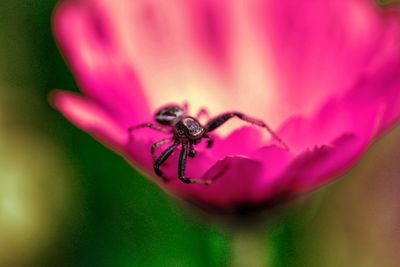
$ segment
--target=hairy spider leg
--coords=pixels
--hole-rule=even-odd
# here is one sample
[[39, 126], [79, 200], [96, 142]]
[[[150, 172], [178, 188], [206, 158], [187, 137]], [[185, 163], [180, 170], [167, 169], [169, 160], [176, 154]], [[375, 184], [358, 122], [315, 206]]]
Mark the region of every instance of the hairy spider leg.
[[154, 163], [153, 168], [155, 173], [164, 180], [164, 182], [170, 181], [169, 180], [169, 179], [165, 177], [160, 169], [160, 166], [170, 157], [173, 152], [177, 147], [179, 143], [178, 142], [174, 142], [174, 144], [169, 147], [158, 157]]
[[212, 147], [214, 143], [214, 139], [215, 139], [213, 135], [209, 134], [204, 134], [204, 135], [203, 137], [208, 139], [207, 144], [207, 148], [211, 148]]
[[242, 113], [238, 112], [231, 112], [229, 113], [225, 113], [218, 116], [209, 121], [205, 126], [206, 132], [209, 132], [214, 130], [223, 124], [230, 119], [234, 117], [237, 117], [242, 120], [261, 127], [266, 129], [271, 135], [274, 139], [278, 141], [284, 148], [284, 149], [289, 150], [289, 148], [283, 141], [267, 124], [260, 120], [253, 118], [250, 117]]
[[144, 123], [128, 128], [129, 133], [130, 133], [135, 130], [143, 128], [150, 128], [161, 132], [166, 133], [170, 132], [170, 130], [166, 128], [156, 125], [152, 123]]
[[190, 145], [189, 143], [182, 143], [180, 157], [179, 156], [178, 172], [178, 176], [180, 180], [184, 183], [191, 184], [189, 183], [194, 183], [198, 184], [207, 185], [211, 184], [212, 181], [210, 180], [203, 180], [199, 179], [187, 178], [185, 175], [186, 165], [187, 159], [188, 149]]
[[171, 139], [173, 138], [167, 138], [160, 140], [155, 143], [151, 146], [151, 153], [153, 160], [153, 161], [157, 161], [156, 160], [155, 150], [159, 147], [173, 140]]

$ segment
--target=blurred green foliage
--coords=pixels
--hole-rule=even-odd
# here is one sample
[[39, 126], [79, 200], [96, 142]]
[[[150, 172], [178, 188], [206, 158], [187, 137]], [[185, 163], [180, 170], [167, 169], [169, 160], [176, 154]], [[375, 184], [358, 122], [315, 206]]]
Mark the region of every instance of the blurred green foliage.
[[377, 3], [384, 5], [395, 4], [400, 2], [399, 0], [377, 0]]

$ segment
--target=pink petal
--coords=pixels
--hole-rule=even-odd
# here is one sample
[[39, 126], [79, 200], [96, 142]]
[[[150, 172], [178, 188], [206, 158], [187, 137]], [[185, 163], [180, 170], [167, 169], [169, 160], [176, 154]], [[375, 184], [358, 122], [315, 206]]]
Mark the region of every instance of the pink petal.
[[[270, 65], [260, 57], [266, 46], [257, 43], [256, 33], [249, 30], [247, 5], [241, 6], [238, 2], [222, 1], [191, 1], [187, 2], [133, 1], [115, 0], [111, 6], [106, 1], [96, 0], [74, 2], [65, 0], [58, 7], [54, 16], [54, 27], [56, 36], [73, 68], [80, 84], [87, 93], [101, 102], [106, 102], [110, 111], [115, 109], [125, 117], [130, 113], [137, 113], [142, 108], [134, 109], [139, 104], [147, 103], [152, 111], [168, 102], [182, 103], [188, 101], [195, 110], [206, 105], [213, 114], [235, 109], [242, 110], [254, 116], [263, 117], [273, 126], [279, 123], [278, 117], [272, 115], [278, 99], [273, 94], [274, 86], [273, 82], [275, 74]], [[143, 92], [134, 78], [134, 73], [139, 75], [147, 91]], [[267, 77], [262, 72], [266, 70], [272, 71]], [[120, 106], [129, 106], [129, 109], [121, 110]], [[226, 98], [227, 90], [232, 95]]]
[[263, 33], [264, 42], [272, 45], [275, 52], [273, 56], [276, 63], [275, 68], [279, 71], [278, 92], [281, 96], [280, 103], [289, 114], [310, 114], [321, 102], [332, 96], [342, 94], [357, 81], [358, 77], [366, 71], [371, 71], [391, 58], [398, 57], [399, 52], [398, 48], [400, 27], [398, 16], [383, 16], [382, 9], [370, 1], [360, 0], [344, 1], [326, 0], [322, 1], [261, 1], [255, 12], [255, 23]]
[[91, 2], [86, 2], [63, 1], [58, 7], [54, 15], [54, 30], [61, 46], [71, 64], [80, 85], [86, 94], [99, 104], [105, 108], [109, 113], [118, 118], [119, 122], [126, 127], [139, 122], [143, 119], [150, 119], [151, 114], [148, 107], [148, 101], [145, 97], [142, 87], [137, 78], [133, 67], [127, 59], [115, 56], [115, 50], [118, 48], [114, 41], [115, 37], [107, 22], [108, 18], [104, 11], [100, 6], [91, 4]]
[[302, 153], [294, 160], [292, 162], [284, 173], [278, 178], [280, 182], [280, 187], [276, 191], [291, 197], [306, 193], [319, 187], [336, 178], [340, 175], [358, 160], [366, 148], [365, 143], [360, 140], [356, 136], [349, 134], [344, 134], [329, 145], [325, 145], [313, 148]]
[[279, 132], [279, 134], [289, 145], [293, 151], [300, 152], [310, 147], [328, 144], [333, 140], [348, 132], [356, 135], [367, 145], [372, 142], [374, 137], [389, 127], [398, 119], [400, 112], [400, 61], [398, 58], [371, 73], [367, 73], [360, 75], [358, 80], [345, 95], [336, 97], [328, 100], [318, 111], [309, 118], [299, 117], [294, 117], [286, 122]]
[[127, 131], [123, 129], [100, 107], [87, 98], [71, 92], [61, 91], [54, 91], [50, 96], [50, 102], [70, 120], [78, 126], [103, 142], [115, 148], [120, 148], [126, 144], [127, 140]]

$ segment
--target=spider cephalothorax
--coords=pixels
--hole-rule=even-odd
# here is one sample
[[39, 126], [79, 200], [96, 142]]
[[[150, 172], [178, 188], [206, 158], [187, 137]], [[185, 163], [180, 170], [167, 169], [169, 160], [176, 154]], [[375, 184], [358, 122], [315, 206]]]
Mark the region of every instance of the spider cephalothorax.
[[[173, 154], [171, 153], [181, 144], [181, 150], [178, 167], [178, 178], [185, 183], [195, 183], [207, 185], [213, 181], [189, 178], [185, 176], [185, 172], [187, 157], [195, 157], [196, 151], [194, 146], [200, 143], [204, 137], [207, 139], [207, 147], [211, 148], [214, 142], [214, 137], [208, 133], [217, 128], [233, 117], [235, 117], [266, 129], [285, 149], [288, 149], [287, 145], [262, 121], [248, 116], [239, 112], [229, 112], [221, 114], [211, 119], [203, 126], [197, 118], [206, 111], [203, 108], [196, 117], [187, 116], [185, 108], [175, 105], [170, 105], [160, 109], [155, 114], [155, 120], [159, 125], [151, 123], [143, 123], [128, 129], [129, 133], [137, 129], [146, 127], [166, 133], [171, 133], [172, 137], [163, 139], [153, 144], [151, 148], [151, 153], [154, 160], [154, 172], [165, 181], [169, 181], [163, 174], [159, 167]], [[155, 152], [156, 148], [172, 141], [174, 143], [163, 151], [160, 156], [156, 157]]]

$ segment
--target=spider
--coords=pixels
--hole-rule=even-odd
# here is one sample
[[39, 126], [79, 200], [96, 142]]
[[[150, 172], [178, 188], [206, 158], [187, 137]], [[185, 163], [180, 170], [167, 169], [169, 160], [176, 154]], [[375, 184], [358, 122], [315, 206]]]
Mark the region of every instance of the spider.
[[[168, 159], [179, 145], [181, 145], [181, 149], [178, 166], [178, 178], [184, 183], [188, 184], [193, 183], [207, 185], [211, 184], [212, 180], [204, 180], [185, 177], [187, 157], [195, 158], [196, 152], [194, 146], [200, 143], [204, 138], [207, 139], [207, 148], [211, 148], [214, 143], [214, 137], [210, 133], [232, 118], [236, 117], [242, 120], [266, 129], [271, 135], [275, 139], [287, 150], [289, 150], [287, 145], [281, 139], [271, 128], [262, 121], [248, 116], [240, 112], [235, 111], [223, 113], [211, 119], [203, 126], [198, 119], [202, 114], [207, 114], [206, 109], [201, 109], [196, 118], [186, 115], [186, 108], [176, 105], [168, 105], [158, 110], [155, 114], [154, 119], [159, 124], [148, 123], [144, 123], [128, 128], [130, 134], [135, 130], [147, 127], [165, 133], [172, 133], [172, 137], [163, 139], [153, 144], [151, 148], [151, 152], [154, 162], [153, 166], [154, 172], [166, 182], [169, 181], [163, 174], [160, 168], [163, 163]], [[160, 156], [155, 157], [155, 149], [173, 140], [173, 144], [163, 151]]]

